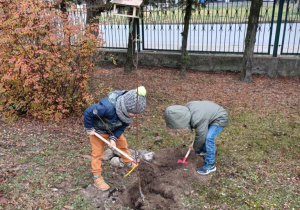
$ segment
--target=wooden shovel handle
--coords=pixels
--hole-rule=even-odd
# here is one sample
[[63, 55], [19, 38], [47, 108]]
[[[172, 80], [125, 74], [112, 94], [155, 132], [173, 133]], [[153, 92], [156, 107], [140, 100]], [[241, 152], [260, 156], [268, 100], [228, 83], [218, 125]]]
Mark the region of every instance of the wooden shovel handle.
[[[114, 149], [127, 158], [133, 162], [135, 162], [133, 158], [128, 155], [121, 150], [115, 146], [113, 146], [113, 150]], [[97, 133], [95, 131], [95, 136], [96, 136], [101, 140], [106, 143], [106, 144], [111, 145], [110, 142]]]

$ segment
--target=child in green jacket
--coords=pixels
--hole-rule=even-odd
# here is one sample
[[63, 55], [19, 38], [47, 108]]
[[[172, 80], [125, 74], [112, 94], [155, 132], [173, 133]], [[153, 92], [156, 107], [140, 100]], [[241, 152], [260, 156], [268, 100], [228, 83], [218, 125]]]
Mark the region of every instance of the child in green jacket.
[[178, 105], [169, 106], [165, 111], [165, 119], [167, 126], [172, 129], [177, 129], [190, 128], [196, 130], [196, 134], [193, 146], [195, 154], [202, 155], [206, 154], [205, 161], [205, 165], [196, 171], [203, 176], [217, 170], [216, 169], [215, 162], [216, 147], [215, 144], [215, 139], [220, 132], [227, 126], [228, 122], [228, 114], [224, 108], [212, 102], [208, 101], [192, 101], [184, 106]]

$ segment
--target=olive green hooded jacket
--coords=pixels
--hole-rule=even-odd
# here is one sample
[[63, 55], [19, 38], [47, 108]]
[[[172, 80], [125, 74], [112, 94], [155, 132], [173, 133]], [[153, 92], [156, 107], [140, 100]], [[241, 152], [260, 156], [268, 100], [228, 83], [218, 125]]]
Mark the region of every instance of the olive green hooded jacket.
[[214, 125], [223, 127], [227, 126], [228, 122], [228, 114], [224, 108], [212, 102], [208, 101], [193, 101], [188, 103], [184, 106], [178, 105], [169, 106], [165, 111], [165, 119], [167, 126], [172, 129], [190, 128], [196, 130], [195, 142], [194, 143], [194, 148], [196, 151], [199, 150], [204, 143], [208, 132], [208, 128], [210, 125]]

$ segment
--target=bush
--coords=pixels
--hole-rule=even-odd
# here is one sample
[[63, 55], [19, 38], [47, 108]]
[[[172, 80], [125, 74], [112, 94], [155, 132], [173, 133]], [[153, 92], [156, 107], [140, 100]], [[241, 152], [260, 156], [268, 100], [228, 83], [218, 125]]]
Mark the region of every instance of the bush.
[[68, 15], [68, 14], [56, 9], [51, 3], [39, 0], [29, 0], [25, 1], [13, 0], [0, 0], [0, 14], [1, 18], [0, 33], [0, 109], [3, 113], [3, 118], [10, 121], [15, 120], [21, 114], [32, 116], [36, 119], [50, 120], [51, 119], [58, 120], [73, 112], [81, 111], [91, 100], [88, 82], [93, 69], [95, 65], [96, 56], [101, 54], [96, 50], [103, 45], [103, 40], [93, 34], [90, 25], [88, 30], [80, 24], [73, 24]]

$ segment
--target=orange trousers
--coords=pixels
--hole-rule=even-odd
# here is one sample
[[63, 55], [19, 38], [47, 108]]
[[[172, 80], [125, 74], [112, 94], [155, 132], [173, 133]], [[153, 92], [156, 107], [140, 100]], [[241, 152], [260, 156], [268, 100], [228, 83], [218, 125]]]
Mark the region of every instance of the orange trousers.
[[[97, 175], [101, 174], [102, 168], [101, 166], [102, 162], [102, 158], [104, 153], [105, 143], [97, 137], [94, 135], [90, 135], [90, 141], [92, 146], [91, 163], [92, 171], [93, 175]], [[122, 134], [118, 140], [117, 138], [116, 144], [117, 148], [118, 148], [131, 157], [130, 152], [127, 147], [127, 141], [123, 135]], [[131, 161], [127, 158], [122, 155], [121, 156], [122, 160], [125, 165], [131, 163]], [[99, 134], [106, 139], [108, 139], [110, 135], [106, 134]]]

